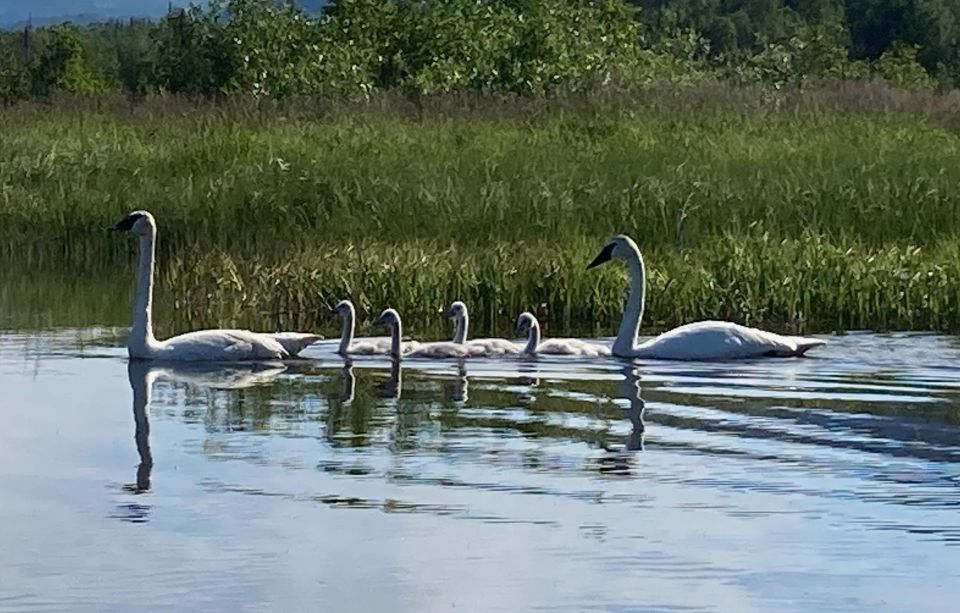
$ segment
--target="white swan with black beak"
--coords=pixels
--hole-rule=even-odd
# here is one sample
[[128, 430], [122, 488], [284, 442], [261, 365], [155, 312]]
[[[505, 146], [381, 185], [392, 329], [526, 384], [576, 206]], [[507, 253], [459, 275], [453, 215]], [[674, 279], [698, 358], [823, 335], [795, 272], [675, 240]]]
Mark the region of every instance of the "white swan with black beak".
[[155, 261], [156, 223], [153, 216], [147, 211], [134, 211], [115, 224], [112, 230], [130, 232], [138, 237], [140, 249], [132, 327], [128, 342], [128, 353], [130, 358], [139, 359], [181, 361], [236, 361], [282, 359], [296, 357], [304, 348], [324, 337], [317, 335], [297, 332], [259, 333], [244, 330], [216, 329], [191, 332], [164, 340], [154, 338], [152, 327], [152, 304]]
[[636, 341], [644, 307], [645, 293], [645, 267], [640, 251], [632, 238], [619, 234], [608, 243], [587, 267], [592, 268], [612, 260], [622, 260], [628, 265], [631, 282], [624, 313], [612, 351], [613, 355], [625, 358], [688, 360], [722, 360], [769, 357], [788, 357], [801, 356], [811, 349], [826, 344], [822, 339], [787, 336], [723, 321], [704, 321], [683, 325], [638, 345]]

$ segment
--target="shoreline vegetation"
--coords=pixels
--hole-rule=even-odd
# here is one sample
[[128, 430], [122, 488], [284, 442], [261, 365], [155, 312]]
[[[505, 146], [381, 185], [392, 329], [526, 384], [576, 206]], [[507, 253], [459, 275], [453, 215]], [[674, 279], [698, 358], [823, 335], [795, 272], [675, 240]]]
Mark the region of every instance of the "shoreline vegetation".
[[200, 326], [240, 326], [261, 329], [337, 329], [325, 310], [341, 298], [352, 298], [361, 312], [360, 331], [386, 305], [399, 309], [412, 330], [446, 330], [435, 311], [456, 298], [468, 302], [477, 334], [510, 334], [517, 314], [531, 309], [549, 334], [611, 334], [620, 316], [627, 281], [623, 270], [585, 271], [586, 264], [613, 233], [627, 233], [639, 243], [650, 272], [644, 334], [698, 319], [726, 319], [783, 332], [812, 333], [859, 329], [960, 331], [960, 56], [960, 20], [941, 2], [909, 3], [878, 13], [879, 0], [776, 1], [704, 5], [690, 0], [591, 1], [335, 0], [319, 16], [273, 0], [228, 0], [169, 14], [160, 20], [0, 31], [0, 310], [48, 310], [67, 303], [118, 325], [129, 318], [113, 297], [133, 275], [133, 243], [103, 229], [135, 208], [153, 211], [159, 223], [158, 318], [171, 333]]
[[[78, 301], [86, 282], [116, 293], [133, 284], [135, 244], [103, 229], [134, 208], [151, 209], [159, 223], [158, 317], [170, 333], [201, 325], [337, 330], [326, 309], [347, 296], [358, 305], [363, 331], [383, 306], [398, 308], [411, 328], [444, 336], [449, 326], [435, 312], [456, 298], [468, 303], [477, 333], [511, 334], [517, 313], [532, 309], [549, 332], [611, 335], [620, 316], [627, 281], [623, 270], [585, 271], [585, 266], [612, 233], [626, 233], [636, 238], [647, 259], [649, 292], [643, 334], [704, 318], [726, 319], [786, 332], [811, 333], [858, 329], [958, 331], [960, 325], [960, 140], [956, 97], [896, 90], [883, 84], [847, 84], [807, 91], [775, 91], [719, 85], [650, 89], [636, 95], [579, 94], [543, 99], [442, 95], [412, 102], [396, 95], [334, 107], [234, 99], [206, 103], [163, 97], [133, 104], [109, 96], [20, 105], [0, 112], [0, 278], [5, 312], [30, 301], [31, 283], [48, 292], [44, 278], [68, 280]], [[122, 301], [115, 323], [127, 321], [129, 303]]]

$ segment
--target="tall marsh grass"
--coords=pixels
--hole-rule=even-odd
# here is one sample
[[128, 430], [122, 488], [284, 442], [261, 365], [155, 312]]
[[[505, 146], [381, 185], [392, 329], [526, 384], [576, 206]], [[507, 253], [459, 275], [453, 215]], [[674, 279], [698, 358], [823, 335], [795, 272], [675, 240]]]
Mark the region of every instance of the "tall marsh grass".
[[519, 310], [536, 309], [553, 331], [611, 332], [620, 312], [625, 280], [616, 266], [588, 272], [583, 267], [611, 233], [630, 233], [642, 247], [650, 267], [649, 330], [712, 316], [787, 330], [822, 331], [856, 328], [960, 329], [960, 141], [947, 100], [894, 98], [873, 105], [854, 95], [848, 109], [835, 91], [752, 99], [717, 88], [714, 103], [702, 92], [641, 97], [638, 101], [576, 99], [506, 104], [503, 99], [440, 99], [433, 101], [375, 100], [363, 108], [275, 106], [265, 110], [227, 103], [205, 106], [174, 100], [130, 107], [110, 101], [82, 112], [65, 103], [42, 109], [26, 106], [0, 112], [0, 274], [9, 282], [22, 271], [75, 278], [109, 272], [125, 282], [133, 275], [132, 239], [105, 234], [103, 228], [133, 208], [151, 209], [160, 222], [160, 307], [171, 331], [201, 324], [333, 328], [322, 308], [348, 295], [370, 316], [390, 304], [415, 325], [439, 327], [435, 310], [456, 297], [469, 301], [480, 331], [506, 332]]

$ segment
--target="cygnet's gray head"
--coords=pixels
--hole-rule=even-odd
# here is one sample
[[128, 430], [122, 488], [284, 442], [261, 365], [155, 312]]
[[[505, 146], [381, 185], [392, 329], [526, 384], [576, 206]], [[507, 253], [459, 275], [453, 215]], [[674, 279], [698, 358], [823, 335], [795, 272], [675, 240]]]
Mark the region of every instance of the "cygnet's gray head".
[[375, 323], [380, 325], [384, 325], [393, 328], [398, 326], [400, 322], [400, 317], [397, 311], [392, 308], [387, 308], [379, 316]]
[[443, 313], [445, 317], [452, 319], [457, 318], [464, 318], [467, 314], [467, 308], [464, 302], [457, 300], [452, 303]]
[[538, 323], [536, 318], [531, 312], [522, 312], [517, 319], [517, 329], [523, 334], [527, 334], [533, 327], [538, 327]]
[[344, 318], [355, 314], [355, 310], [353, 304], [348, 300], [342, 300], [334, 307], [333, 312]]

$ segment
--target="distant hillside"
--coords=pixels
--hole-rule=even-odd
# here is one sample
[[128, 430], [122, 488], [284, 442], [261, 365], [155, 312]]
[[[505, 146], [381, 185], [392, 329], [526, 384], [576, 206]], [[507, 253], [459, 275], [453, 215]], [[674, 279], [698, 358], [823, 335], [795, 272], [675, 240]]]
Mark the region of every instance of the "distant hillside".
[[[40, 3], [35, 0], [0, 0], [0, 28], [20, 27], [29, 22], [37, 26], [69, 21], [80, 24], [130, 17], [140, 17], [157, 18], [163, 16], [168, 9], [169, 5], [182, 6], [189, 4], [191, 0], [110, 0], [44, 0]], [[299, 4], [308, 11], [317, 12], [326, 4], [326, 0], [298, 0]], [[193, 0], [195, 4], [201, 0]]]

